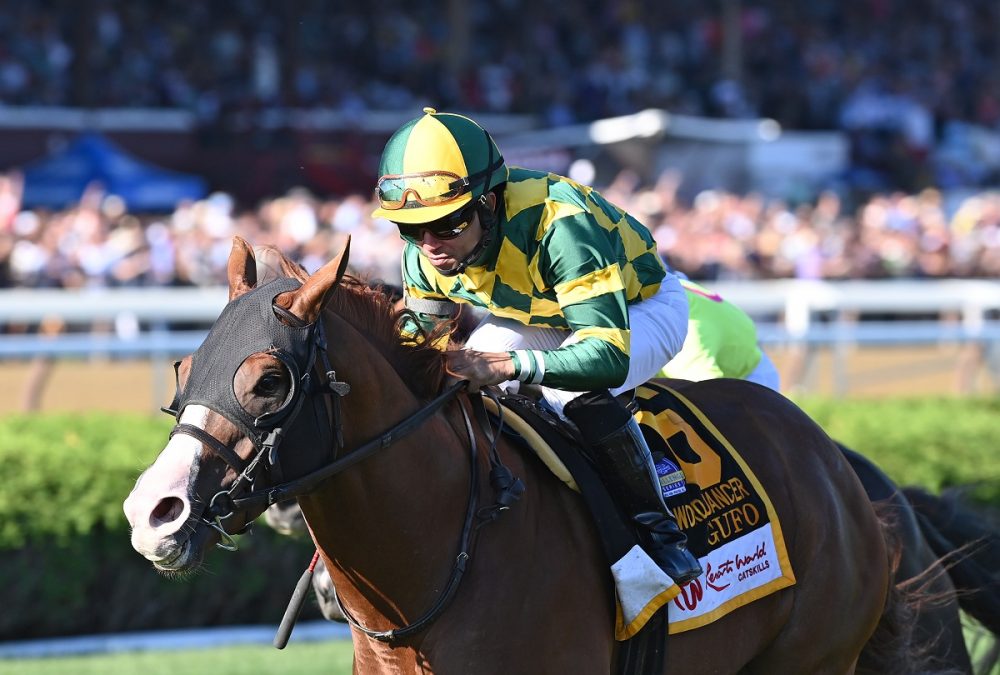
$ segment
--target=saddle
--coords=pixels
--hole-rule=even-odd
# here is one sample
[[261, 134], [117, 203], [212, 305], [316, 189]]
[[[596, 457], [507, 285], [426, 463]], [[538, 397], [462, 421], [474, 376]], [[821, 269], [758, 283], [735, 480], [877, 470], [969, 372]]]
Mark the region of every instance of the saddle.
[[505, 434], [534, 452], [555, 476], [581, 495], [597, 528], [604, 553], [615, 582], [618, 602], [615, 634], [619, 641], [631, 640], [649, 623], [650, 632], [661, 638], [666, 622], [665, 613], [658, 611], [681, 591], [679, 587], [659, 570], [641, 547], [639, 534], [634, 524], [618, 506], [601, 479], [595, 462], [581, 436], [572, 424], [563, 420], [537, 400], [523, 395], [492, 392], [483, 398], [484, 404]]

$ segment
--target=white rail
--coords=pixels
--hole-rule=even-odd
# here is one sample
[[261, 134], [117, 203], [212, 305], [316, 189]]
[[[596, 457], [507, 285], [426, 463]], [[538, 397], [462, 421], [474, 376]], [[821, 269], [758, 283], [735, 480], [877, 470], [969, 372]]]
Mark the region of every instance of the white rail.
[[[780, 280], [747, 282], [716, 282], [710, 288], [757, 318], [761, 341], [767, 344], [801, 343], [806, 344], [923, 344], [937, 342], [1000, 342], [1000, 281], [983, 280], [822, 282], [816, 281]], [[120, 355], [171, 355], [192, 352], [226, 303], [226, 290], [221, 288], [153, 288], [145, 289], [106, 289], [75, 291], [15, 289], [0, 292], [0, 325], [28, 325], [28, 332], [0, 335], [0, 359], [47, 355], [69, 357], [99, 352]], [[41, 337], [31, 328], [50, 318], [59, 318], [70, 328], [59, 335]], [[98, 323], [114, 329], [91, 332], [89, 327]]]

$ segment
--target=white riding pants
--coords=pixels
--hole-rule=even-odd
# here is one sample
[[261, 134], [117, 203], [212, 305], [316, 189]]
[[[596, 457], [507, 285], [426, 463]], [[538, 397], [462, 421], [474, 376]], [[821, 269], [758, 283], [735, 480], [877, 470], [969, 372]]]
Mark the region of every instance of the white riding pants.
[[[630, 328], [630, 356], [628, 373], [624, 384], [610, 390], [613, 395], [639, 386], [655, 376], [662, 367], [681, 349], [687, 333], [688, 319], [688, 303], [686, 294], [676, 278], [668, 274], [655, 295], [628, 307]], [[553, 350], [577, 341], [572, 333], [562, 329], [525, 325], [515, 320], [490, 315], [483, 320], [466, 341], [465, 348], [488, 352], [509, 351], [520, 349]], [[546, 402], [561, 415], [564, 405], [581, 393], [541, 387]], [[517, 392], [521, 382], [508, 380], [499, 386], [510, 392]]]

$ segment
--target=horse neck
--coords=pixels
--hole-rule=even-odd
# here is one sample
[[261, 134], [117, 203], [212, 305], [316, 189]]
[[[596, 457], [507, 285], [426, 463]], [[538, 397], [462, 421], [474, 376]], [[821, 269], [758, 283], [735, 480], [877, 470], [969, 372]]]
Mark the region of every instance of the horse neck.
[[[443, 413], [438, 413], [394, 443], [325, 482], [319, 489], [299, 500], [316, 544], [326, 559], [332, 577], [345, 605], [357, 616], [376, 625], [387, 616], [396, 622], [427, 607], [426, 589], [440, 588], [446, 579], [461, 529], [469, 487], [468, 442]], [[342, 420], [346, 452], [382, 435], [387, 429], [416, 412], [422, 404], [367, 338], [342, 318], [332, 315], [326, 321], [331, 363], [339, 379], [351, 385], [351, 392], [342, 399]]]

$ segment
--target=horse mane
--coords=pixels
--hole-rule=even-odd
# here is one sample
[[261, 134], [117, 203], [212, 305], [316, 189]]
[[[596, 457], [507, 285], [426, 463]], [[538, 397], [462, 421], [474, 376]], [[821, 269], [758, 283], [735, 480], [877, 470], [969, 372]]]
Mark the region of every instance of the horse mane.
[[402, 332], [404, 327], [417, 327], [416, 320], [411, 310], [397, 310], [391, 297], [380, 284], [372, 285], [356, 277], [345, 275], [333, 296], [330, 307], [342, 318], [371, 339], [372, 343], [393, 367], [414, 394], [421, 398], [430, 398], [438, 392], [446, 374], [444, 351], [434, 346], [452, 330], [450, 322], [442, 324], [429, 333], [416, 328], [417, 334], [411, 337]]
[[[444, 322], [429, 333], [420, 329], [411, 310], [397, 310], [390, 288], [381, 283], [373, 283], [346, 273], [333, 294], [328, 308], [366, 336], [417, 397], [426, 399], [438, 394], [446, 374], [444, 351], [436, 346], [452, 333], [454, 322]], [[259, 281], [269, 280], [279, 276], [293, 278], [305, 283], [309, 275], [306, 270], [272, 246], [255, 247]]]

